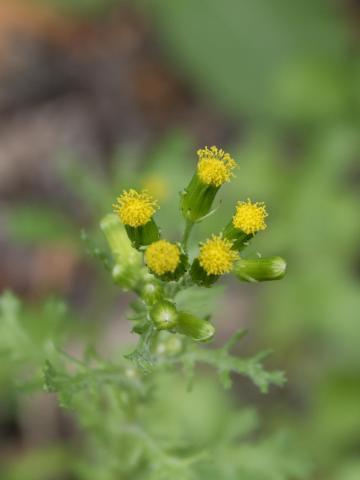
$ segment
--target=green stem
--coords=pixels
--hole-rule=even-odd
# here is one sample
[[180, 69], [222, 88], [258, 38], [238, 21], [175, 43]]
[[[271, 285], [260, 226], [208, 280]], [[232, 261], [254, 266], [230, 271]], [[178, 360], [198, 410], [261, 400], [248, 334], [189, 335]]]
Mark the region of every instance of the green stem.
[[194, 222], [187, 220], [186, 223], [182, 241], [182, 243], [185, 253], [187, 252], [187, 248], [188, 242], [192, 229], [194, 225]]

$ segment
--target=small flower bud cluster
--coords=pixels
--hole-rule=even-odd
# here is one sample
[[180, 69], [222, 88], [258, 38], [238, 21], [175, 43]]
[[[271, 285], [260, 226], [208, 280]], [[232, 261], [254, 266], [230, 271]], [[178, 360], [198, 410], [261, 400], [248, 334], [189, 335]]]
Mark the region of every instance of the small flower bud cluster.
[[209, 340], [214, 336], [215, 330], [212, 324], [208, 321], [199, 318], [183, 311], [178, 311], [173, 303], [166, 300], [164, 300], [157, 303], [150, 311], [150, 317], [155, 326], [159, 330], [167, 330], [183, 334], [198, 342], [205, 342]]
[[149, 318], [156, 330], [164, 330], [181, 333], [197, 341], [206, 341], [214, 335], [214, 329], [208, 321], [178, 310], [169, 292], [193, 285], [209, 287], [225, 274], [233, 274], [240, 280], [254, 282], [279, 279], [284, 276], [286, 268], [285, 261], [279, 257], [247, 259], [242, 257], [242, 252], [257, 233], [266, 229], [265, 220], [268, 214], [264, 203], [239, 200], [234, 208], [234, 213], [220, 233], [213, 234], [207, 239], [200, 243], [198, 254], [193, 258], [189, 257], [187, 246], [190, 233], [195, 224], [203, 220], [210, 214], [213, 203], [220, 188], [234, 177], [234, 171], [237, 167], [235, 160], [223, 150], [216, 147], [206, 147], [197, 151], [198, 161], [196, 170], [188, 185], [181, 194], [180, 209], [185, 221], [185, 229], [182, 241], [175, 243], [163, 238], [154, 217], [159, 207], [158, 202], [146, 191], [127, 190], [122, 193], [113, 207], [117, 216], [109, 215], [102, 221], [102, 227], [116, 262], [113, 275], [116, 282], [137, 292], [149, 308]]

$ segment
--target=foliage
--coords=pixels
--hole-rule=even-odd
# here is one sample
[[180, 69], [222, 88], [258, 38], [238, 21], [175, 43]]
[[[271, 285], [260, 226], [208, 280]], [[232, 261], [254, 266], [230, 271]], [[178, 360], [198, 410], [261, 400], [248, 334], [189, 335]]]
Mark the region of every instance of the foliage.
[[[239, 148], [239, 154], [244, 160], [241, 165], [241, 174], [228, 188], [222, 199], [222, 210], [230, 215], [239, 188], [247, 196], [264, 199], [269, 206], [271, 228], [266, 236], [259, 236], [249, 250], [253, 254], [259, 249], [266, 249], [271, 252], [280, 247], [290, 261], [291, 267], [286, 282], [272, 284], [270, 288], [257, 289], [254, 302], [260, 315], [257, 323], [253, 322], [252, 333], [257, 343], [275, 346], [278, 360], [281, 353], [291, 380], [289, 387], [292, 396], [306, 401], [307, 409], [300, 415], [293, 417], [293, 406], [282, 398], [281, 409], [269, 399], [264, 410], [280, 428], [285, 424], [292, 432], [302, 451], [315, 458], [318, 468], [331, 470], [328, 478], [345, 478], [358, 475], [354, 452], [359, 425], [354, 421], [360, 396], [358, 389], [354, 388], [358, 374], [358, 341], [359, 333], [354, 312], [358, 311], [358, 290], [355, 267], [357, 258], [356, 248], [360, 230], [357, 212], [358, 196], [354, 175], [358, 143], [356, 132], [346, 124], [323, 132], [315, 131], [302, 147], [293, 153], [291, 162], [282, 137], [271, 131], [261, 129], [253, 130]], [[161, 173], [162, 182], [168, 185], [175, 182], [179, 191], [189, 173], [187, 163], [179, 160], [188, 156], [189, 140], [179, 134], [173, 134], [149, 158], [139, 155], [130, 165], [138, 166], [147, 159], [148, 170], [141, 177], [154, 176], [154, 170]], [[106, 192], [106, 179], [95, 173], [92, 194], [87, 195], [86, 183], [74, 193], [80, 206], [94, 216], [103, 214], [115, 192], [115, 184], [122, 186], [127, 182], [144, 186], [135, 172], [125, 175], [121, 184], [117, 178], [108, 188], [114, 193]], [[176, 299], [182, 310], [186, 304], [193, 314], [202, 311], [205, 317], [216, 310], [214, 300], [221, 295], [223, 287], [216, 286], [210, 291], [196, 287], [178, 292]], [[178, 229], [173, 220], [176, 196], [168, 195], [159, 213], [164, 230], [170, 237], [174, 237]], [[193, 237], [201, 238], [209, 228], [215, 231], [222, 226], [222, 215], [216, 212], [199, 226]], [[69, 192], [94, 172], [79, 165], [79, 175], [72, 177], [68, 168], [66, 180]], [[1, 365], [1, 379], [15, 378], [16, 374], [3, 355]], [[86, 247], [91, 253], [95, 248], [92, 232]], [[120, 170], [122, 163], [117, 156], [112, 163], [114, 170]], [[36, 238], [36, 221], [28, 221], [35, 233], [32, 238]], [[52, 238], [56, 238], [58, 226], [54, 225]], [[38, 318], [39, 328], [48, 324]], [[179, 159], [171, 164], [167, 161], [169, 157]], [[343, 421], [345, 411], [349, 413], [349, 420]], [[101, 254], [108, 259], [108, 254], [100, 247]], [[38, 241], [48, 240], [38, 235]], [[14, 209], [13, 224], [17, 220]]]
[[[75, 358], [64, 351], [58, 343], [59, 333], [50, 328], [39, 343], [27, 330], [25, 321], [29, 313], [11, 293], [5, 293], [1, 298], [1, 351], [4, 359], [16, 361], [15, 380], [22, 379], [21, 385], [22, 391], [37, 388], [42, 375], [44, 390], [57, 394], [61, 405], [73, 412], [85, 435], [82, 454], [75, 456], [60, 447], [52, 453], [46, 452], [44, 459], [53, 459], [53, 471], [71, 471], [77, 478], [87, 480], [95, 477], [106, 480], [132, 478], [179, 478], [217, 478], [217, 474], [229, 480], [240, 476], [251, 479], [303, 478], [309, 466], [290, 447], [284, 437], [277, 436], [250, 441], [253, 432], [259, 429], [257, 416], [252, 409], [237, 409], [230, 399], [221, 392], [215, 382], [197, 377], [191, 393], [187, 392], [183, 377], [179, 376], [171, 362], [160, 363], [154, 374], [146, 375], [122, 357], [108, 361], [101, 357], [92, 349], [86, 349], [81, 359]], [[205, 361], [215, 365], [226, 373], [228, 369], [252, 369], [258, 360], [242, 360], [228, 355], [227, 351], [238, 338], [239, 334], [222, 349], [200, 351], [193, 349], [178, 359], [185, 362]], [[42, 464], [37, 479], [45, 479], [49, 470], [35, 451], [32, 457], [25, 458], [23, 468], [21, 462], [13, 469], [9, 460], [3, 467], [2, 478], [8, 480], [34, 478], [22, 473], [32, 461]], [[166, 332], [158, 346], [159, 357], [166, 358], [164, 351], [171, 346], [170, 334]], [[252, 375], [257, 382], [262, 382], [265, 372], [256, 368]], [[51, 321], [57, 312], [47, 308], [47, 321]], [[261, 465], [256, 460], [259, 455], [263, 459]]]
[[[265, 370], [262, 362], [269, 352], [261, 352], [245, 359], [230, 353], [246, 332], [242, 330], [234, 334], [223, 347], [209, 348], [199, 346], [196, 342], [210, 340], [214, 331], [209, 320], [224, 288], [197, 282], [189, 267], [192, 261], [186, 249], [192, 225], [187, 220], [182, 244], [174, 245], [173, 275], [154, 275], [141, 261], [146, 245], [147, 234], [136, 234], [136, 252], [133, 241], [134, 230], [124, 229], [116, 215], [109, 214], [100, 223], [108, 243], [110, 255], [98, 247], [86, 233], [82, 234], [89, 254], [101, 260], [116, 284], [124, 290], [132, 290], [138, 297], [131, 303], [128, 319], [132, 324], [132, 332], [140, 336], [135, 350], [106, 359], [89, 346], [79, 358], [67, 353], [65, 306], [58, 302], [51, 302], [42, 309], [49, 325], [44, 330], [33, 332], [27, 325], [29, 318], [19, 300], [12, 293], [6, 292], [0, 299], [0, 352], [5, 359], [13, 364], [11, 375], [23, 392], [31, 392], [41, 387], [47, 392], [56, 394], [61, 407], [74, 412], [79, 425], [86, 434], [82, 458], [72, 460], [67, 467], [80, 479], [97, 478], [107, 480], [124, 478], [179, 479], [209, 478], [215, 474], [231, 479], [240, 476], [251, 479], [302, 478], [308, 466], [292, 452], [282, 461], [287, 444], [277, 437], [250, 442], [249, 435], [256, 429], [256, 416], [252, 410], [238, 410], [230, 403], [222, 415], [214, 414], [220, 406], [213, 400], [207, 408], [206, 421], [200, 420], [210, 392], [224, 405], [229, 402], [214, 383], [202, 380], [194, 371], [197, 366], [203, 364], [213, 367], [218, 373], [224, 388], [230, 388], [233, 374], [245, 375], [265, 394], [271, 385], [282, 385], [285, 380], [282, 372]], [[131, 194], [130, 203], [135, 202], [137, 216], [143, 201], [148, 202], [148, 197]], [[264, 460], [263, 468], [251, 459], [260, 454]], [[131, 220], [132, 210], [129, 206], [127, 217]], [[4, 473], [11, 479], [13, 470]], [[166, 316], [159, 320], [156, 315], [163, 315], [165, 310]], [[174, 321], [168, 322], [170, 314], [174, 315]], [[233, 248], [230, 239], [226, 248]], [[162, 256], [161, 248], [154, 253]], [[141, 224], [135, 228], [146, 230]], [[204, 429], [197, 432], [196, 425]], [[185, 414], [186, 423], [181, 420]]]

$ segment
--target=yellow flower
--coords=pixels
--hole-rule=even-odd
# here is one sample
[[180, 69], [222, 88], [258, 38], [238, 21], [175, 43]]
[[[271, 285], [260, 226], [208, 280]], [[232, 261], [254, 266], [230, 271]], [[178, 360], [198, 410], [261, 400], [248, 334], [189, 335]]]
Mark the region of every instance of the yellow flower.
[[198, 176], [203, 183], [217, 187], [220, 187], [224, 182], [229, 182], [232, 176], [234, 175], [232, 171], [236, 166], [236, 162], [232, 159], [230, 155], [222, 150], [214, 146], [210, 148], [206, 147], [197, 151], [199, 159], [197, 170]]
[[233, 225], [236, 229], [240, 229], [247, 234], [253, 234], [261, 230], [266, 229], [266, 224], [264, 220], [268, 215], [266, 211], [265, 203], [261, 202], [251, 203], [250, 199], [248, 199], [247, 202], [238, 202], [235, 214], [232, 219]]
[[239, 257], [238, 253], [231, 248], [233, 244], [230, 240], [214, 235], [203, 243], [200, 249], [199, 262], [204, 271], [209, 275], [220, 275], [228, 273], [232, 270], [233, 264]]
[[156, 201], [144, 190], [139, 193], [135, 189], [131, 189], [123, 192], [117, 199], [117, 204], [113, 204], [113, 209], [119, 216], [123, 224], [132, 227], [139, 227], [144, 225], [149, 222], [155, 211], [159, 208]]
[[178, 246], [169, 242], [165, 240], [160, 240], [153, 243], [146, 249], [145, 256], [145, 260], [148, 266], [152, 271], [158, 275], [162, 275], [166, 273], [173, 272], [175, 271], [180, 261], [180, 250]]

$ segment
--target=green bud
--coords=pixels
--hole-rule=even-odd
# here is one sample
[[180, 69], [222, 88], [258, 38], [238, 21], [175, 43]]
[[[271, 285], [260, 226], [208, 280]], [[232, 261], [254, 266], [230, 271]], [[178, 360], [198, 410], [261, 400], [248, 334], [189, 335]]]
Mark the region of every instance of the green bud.
[[125, 288], [133, 288], [137, 282], [142, 263], [142, 258], [140, 253], [133, 248], [129, 240], [123, 225], [115, 214], [108, 214], [100, 221], [100, 227], [104, 234], [112, 254], [115, 261], [115, 265], [112, 271], [112, 276], [115, 283]]
[[210, 340], [214, 336], [215, 330], [212, 324], [205, 320], [196, 317], [192, 315], [185, 312], [179, 312], [178, 319], [178, 323], [176, 328], [177, 332], [185, 335], [192, 338], [194, 341], [201, 342], [205, 342]]
[[191, 222], [196, 222], [208, 214], [210, 210], [217, 192], [220, 187], [204, 184], [199, 178], [196, 173], [191, 180], [188, 186], [181, 194], [181, 207], [182, 213], [185, 219]]
[[234, 266], [233, 273], [241, 280], [251, 282], [255, 282], [275, 280], [283, 278], [286, 272], [286, 263], [284, 259], [278, 256], [274, 257], [253, 259], [241, 259], [236, 262]]
[[205, 271], [201, 266], [199, 262], [198, 258], [195, 258], [191, 266], [190, 273], [192, 281], [196, 284], [203, 287], [209, 287], [215, 283], [218, 279], [219, 277], [218, 275], [208, 274]]
[[124, 227], [116, 214], [108, 214], [100, 221], [100, 227], [106, 238], [115, 262], [120, 264], [135, 265], [141, 265], [142, 261], [141, 256], [132, 246], [129, 240]]
[[176, 326], [178, 317], [178, 313], [174, 304], [168, 301], [164, 300], [155, 304], [155, 306], [151, 309], [150, 314], [151, 319], [158, 330], [172, 330]]
[[147, 268], [144, 268], [142, 271], [142, 278], [143, 282], [151, 282], [155, 280], [155, 276], [151, 273], [149, 272]]
[[159, 301], [162, 296], [163, 292], [161, 287], [159, 283], [154, 279], [153, 281], [149, 281], [143, 284], [140, 289], [140, 297], [144, 300], [147, 305], [153, 305], [157, 302]]
[[168, 357], [175, 356], [182, 352], [184, 348], [184, 340], [182, 337], [178, 336], [166, 331], [161, 331], [158, 338], [155, 349], [156, 354], [162, 356]]
[[152, 217], [147, 223], [138, 227], [132, 227], [128, 225], [125, 225], [126, 232], [134, 248], [139, 249], [152, 243], [160, 239], [160, 233], [158, 227]]
[[138, 272], [139, 274], [139, 270], [132, 265], [120, 264], [115, 264], [112, 270], [112, 278], [115, 284], [121, 287], [126, 290], [134, 289], [138, 283], [139, 279]]

